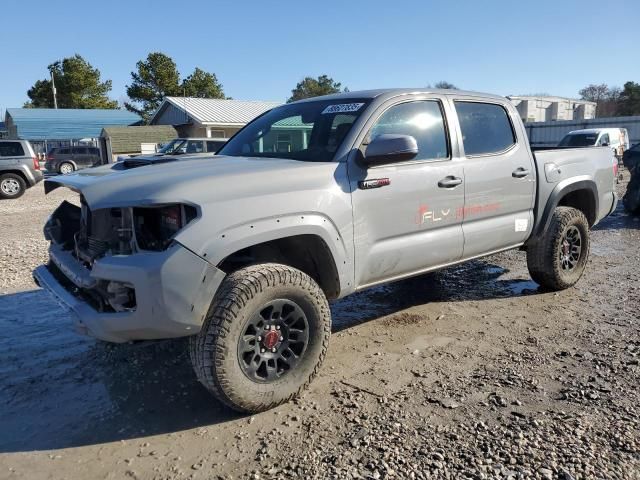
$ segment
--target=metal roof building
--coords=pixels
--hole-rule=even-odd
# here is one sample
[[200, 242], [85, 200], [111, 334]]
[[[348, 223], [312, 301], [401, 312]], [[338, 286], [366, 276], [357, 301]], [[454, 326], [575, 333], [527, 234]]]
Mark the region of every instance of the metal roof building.
[[50, 109], [10, 108], [6, 110], [5, 121], [8, 132], [9, 138], [18, 138], [32, 141], [55, 140], [74, 140], [88, 138], [98, 138], [103, 128], [108, 126], [129, 125], [136, 123], [141, 120], [139, 116], [126, 110], [84, 109]]
[[198, 98], [190, 97], [166, 97], [158, 109], [151, 118], [149, 124], [154, 125], [174, 125], [181, 136], [228, 138], [246, 124], [263, 113], [282, 104], [277, 102]]

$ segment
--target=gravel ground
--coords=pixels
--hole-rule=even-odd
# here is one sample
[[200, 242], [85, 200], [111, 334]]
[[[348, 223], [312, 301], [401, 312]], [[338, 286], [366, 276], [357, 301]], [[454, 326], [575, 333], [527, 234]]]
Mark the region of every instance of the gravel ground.
[[329, 355], [318, 379], [301, 399], [257, 416], [239, 416], [216, 403], [194, 379], [182, 341], [110, 346], [69, 332], [67, 315], [31, 282], [30, 270], [46, 258], [40, 227], [55, 204], [74, 196], [60, 189], [45, 199], [39, 186], [17, 201], [0, 203], [0, 270], [8, 273], [0, 279], [0, 423], [0, 479], [78, 478], [203, 479], [272, 478], [613, 479], [640, 479], [640, 337], [638, 326], [640, 307], [640, 221], [619, 210], [592, 231], [592, 252], [586, 274], [576, 287], [559, 293], [541, 292], [528, 276], [523, 252], [507, 252], [429, 275], [362, 292], [332, 304], [334, 328]]

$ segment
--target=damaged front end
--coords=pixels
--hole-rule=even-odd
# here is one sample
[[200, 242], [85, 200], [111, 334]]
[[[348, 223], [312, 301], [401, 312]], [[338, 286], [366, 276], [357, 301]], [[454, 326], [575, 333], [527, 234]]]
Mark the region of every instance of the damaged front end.
[[197, 211], [193, 206], [176, 204], [146, 207], [106, 208], [92, 211], [81, 195], [79, 207], [65, 200], [54, 212], [45, 225], [44, 232], [45, 238], [51, 242], [50, 255], [51, 262], [50, 269], [57, 279], [66, 283], [70, 281], [72, 285], [68, 285], [74, 294], [81, 297], [99, 312], [122, 312], [135, 310], [137, 305], [135, 287], [132, 283], [106, 279], [98, 279], [91, 275], [95, 262], [107, 256], [121, 256], [144, 252], [158, 252], [166, 250], [176, 234], [197, 216]]
[[46, 290], [75, 317], [76, 331], [107, 341], [120, 343], [135, 340], [147, 340], [182, 337], [197, 333], [201, 327], [212, 299], [225, 274], [206, 260], [181, 244], [178, 240], [181, 231], [198, 218], [200, 212], [196, 207], [182, 203], [145, 204], [126, 207], [110, 207], [91, 209], [81, 192], [80, 206], [64, 201], [53, 213], [45, 225], [44, 234], [50, 242], [48, 264], [36, 268], [33, 273], [36, 283]]

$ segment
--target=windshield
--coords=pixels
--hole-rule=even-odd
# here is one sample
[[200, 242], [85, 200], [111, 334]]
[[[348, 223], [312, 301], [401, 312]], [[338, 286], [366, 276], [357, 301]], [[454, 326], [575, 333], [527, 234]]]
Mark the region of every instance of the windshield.
[[263, 157], [282, 158], [313, 162], [332, 161], [338, 148], [356, 120], [365, 109], [371, 99], [343, 99], [341, 100], [321, 100], [283, 105], [272, 110], [251, 122], [223, 146], [218, 155]]
[[580, 147], [594, 146], [598, 137], [598, 133], [584, 133], [582, 134], [569, 134], [564, 137], [559, 144], [559, 146]]
[[158, 153], [165, 154], [171, 154], [177, 152], [181, 149], [183, 150], [182, 153], [185, 153], [186, 149], [185, 142], [186, 144], [186, 140], [182, 139], [174, 139], [166, 145], [159, 150]]

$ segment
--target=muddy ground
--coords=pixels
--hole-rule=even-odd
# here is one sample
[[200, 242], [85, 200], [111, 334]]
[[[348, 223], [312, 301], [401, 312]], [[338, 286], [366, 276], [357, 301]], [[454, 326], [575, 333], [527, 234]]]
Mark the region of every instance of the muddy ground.
[[45, 200], [41, 184], [16, 201], [0, 204], [0, 479], [367, 478], [488, 478], [590, 479], [640, 478], [640, 331], [640, 220], [626, 215], [621, 208], [593, 231], [592, 255], [586, 274], [576, 287], [559, 293], [543, 293], [528, 277], [523, 252], [500, 254], [441, 272], [358, 293], [333, 304], [334, 331], [329, 354], [319, 377], [301, 399], [260, 415], [243, 417], [221, 406], [198, 384], [188, 362], [184, 341], [112, 346], [73, 334], [67, 314], [31, 282], [30, 270], [47, 257], [40, 227], [52, 208], [71, 194], [58, 189]]

